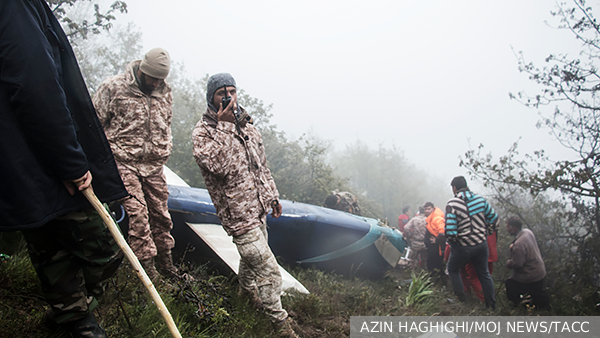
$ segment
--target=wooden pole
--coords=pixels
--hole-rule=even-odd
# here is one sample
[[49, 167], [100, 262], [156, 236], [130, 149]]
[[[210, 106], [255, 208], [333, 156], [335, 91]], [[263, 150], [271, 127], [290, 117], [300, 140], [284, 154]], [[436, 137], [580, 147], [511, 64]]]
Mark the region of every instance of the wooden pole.
[[148, 290], [159, 311], [163, 317], [174, 338], [180, 338], [182, 337], [175, 324], [172, 317], [150, 279], [141, 265], [139, 261], [125, 240], [113, 219], [96, 196], [91, 188], [91, 187], [81, 191], [84, 195], [103, 219], [109, 230], [119, 246], [125, 254], [144, 285]]

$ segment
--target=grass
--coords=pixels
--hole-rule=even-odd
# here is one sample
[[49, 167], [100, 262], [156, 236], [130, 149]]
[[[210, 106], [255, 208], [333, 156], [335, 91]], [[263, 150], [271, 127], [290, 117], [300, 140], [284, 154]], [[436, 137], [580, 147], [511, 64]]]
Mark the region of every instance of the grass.
[[[558, 292], [552, 295], [552, 311], [540, 311], [530, 308], [514, 308], [507, 303], [502, 284], [498, 281], [497, 311], [492, 312], [474, 297], [466, 304], [456, 301], [449, 284], [432, 284], [427, 273], [421, 270], [409, 271], [399, 267], [389, 271], [385, 277], [375, 281], [354, 277], [346, 277], [314, 269], [286, 266], [289, 272], [305, 285], [311, 293], [307, 295], [292, 293], [281, 298], [284, 306], [299, 325], [298, 334], [302, 337], [349, 337], [350, 316], [425, 316], [460, 315], [464, 316], [483, 315], [598, 315], [596, 308], [586, 302], [587, 296], [577, 298], [569, 297], [558, 298]], [[183, 337], [276, 337], [265, 315], [253, 308], [246, 297], [239, 297], [236, 276], [223, 276], [209, 269], [208, 265], [181, 267], [197, 278], [195, 282], [158, 282], [156, 286], [175, 321]], [[18, 233], [0, 233], [0, 253], [9, 254], [10, 258], [0, 261], [0, 337], [52, 338], [65, 336], [61, 328], [47, 323], [43, 315], [49, 308], [44, 301], [36, 274], [31, 265], [25, 246]], [[172, 337], [155, 305], [128, 263], [124, 262], [116, 275], [112, 278], [96, 312], [97, 316], [110, 337], [144, 338], [149, 337]]]
[[409, 288], [408, 293], [405, 299], [406, 306], [413, 306], [422, 303], [426, 301], [429, 295], [433, 294], [433, 285], [429, 276], [426, 272], [420, 271], [416, 276], [414, 270], [411, 274], [411, 282]]

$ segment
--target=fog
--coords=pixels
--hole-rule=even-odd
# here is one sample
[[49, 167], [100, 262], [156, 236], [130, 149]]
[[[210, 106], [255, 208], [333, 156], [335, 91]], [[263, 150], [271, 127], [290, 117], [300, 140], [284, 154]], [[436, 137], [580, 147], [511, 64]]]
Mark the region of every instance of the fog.
[[[461, 1], [230, 1], [169, 1], [127, 0], [129, 14], [119, 16], [118, 25], [132, 21], [142, 30], [144, 50], [159, 46], [168, 50], [173, 61], [185, 63], [190, 78], [200, 79], [207, 74], [229, 72], [235, 77], [239, 88], [273, 106], [273, 122], [292, 139], [309, 132], [334, 141], [335, 149], [339, 151], [359, 140], [373, 147], [400, 148], [410, 163], [447, 182], [454, 176], [467, 173], [458, 166], [458, 157], [481, 143], [496, 156], [506, 153], [511, 144], [520, 138], [521, 154], [543, 148], [553, 158], [565, 158], [567, 152], [544, 130], [535, 129], [538, 113], [509, 98], [508, 92], [516, 93], [523, 90], [535, 95], [535, 88], [525, 74], [518, 73], [515, 51], [523, 51], [527, 60], [543, 65], [544, 58], [550, 53], [577, 52], [578, 43], [567, 31], [554, 29], [559, 20], [550, 15], [556, 4], [545, 0]], [[544, 111], [550, 114], [553, 107], [545, 107]]]

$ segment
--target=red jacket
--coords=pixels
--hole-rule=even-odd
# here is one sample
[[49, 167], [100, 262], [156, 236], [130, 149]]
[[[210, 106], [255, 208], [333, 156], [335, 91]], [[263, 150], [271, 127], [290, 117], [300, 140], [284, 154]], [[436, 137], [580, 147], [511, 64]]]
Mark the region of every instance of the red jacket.
[[404, 232], [405, 225], [407, 224], [409, 220], [409, 216], [405, 214], [401, 214], [398, 218], [398, 227], [401, 232]]

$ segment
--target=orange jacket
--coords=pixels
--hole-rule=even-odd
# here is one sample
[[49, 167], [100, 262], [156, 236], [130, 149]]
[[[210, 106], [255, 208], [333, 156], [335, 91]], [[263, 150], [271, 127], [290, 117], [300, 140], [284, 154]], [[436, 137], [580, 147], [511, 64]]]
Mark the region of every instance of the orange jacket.
[[434, 211], [426, 218], [427, 225], [427, 229], [433, 236], [437, 237], [439, 233], [444, 233], [445, 223], [444, 217], [444, 213], [439, 207], [435, 207]]

